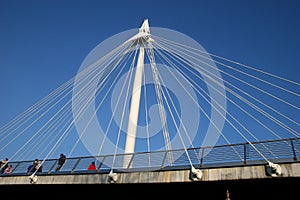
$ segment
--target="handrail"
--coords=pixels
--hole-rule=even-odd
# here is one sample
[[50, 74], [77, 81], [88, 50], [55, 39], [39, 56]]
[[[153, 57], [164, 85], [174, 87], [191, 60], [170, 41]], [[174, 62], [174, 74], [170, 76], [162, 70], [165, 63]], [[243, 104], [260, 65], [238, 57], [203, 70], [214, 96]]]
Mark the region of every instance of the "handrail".
[[[188, 152], [193, 165], [202, 168], [245, 165], [256, 164], [260, 164], [265, 162], [254, 149], [252, 145], [268, 158], [268, 159], [278, 163], [281, 162], [298, 162], [300, 157], [300, 138], [289, 138], [285, 139], [253, 142], [251, 146], [248, 142], [244, 143], [220, 145], [216, 146], [210, 146], [195, 148], [184, 149], [168, 150], [164, 150], [149, 152], [138, 152], [130, 154], [107, 155], [97, 156], [88, 156], [67, 158], [65, 163], [59, 172], [55, 172], [55, 167], [58, 159], [48, 159], [43, 162], [43, 170], [39, 174], [55, 174], [78, 173], [107, 173], [113, 168], [120, 171], [147, 171], [173, 169], [179, 169], [189, 167], [189, 162], [185, 152]], [[12, 165], [13, 169], [11, 175], [26, 175], [28, 166], [33, 163], [33, 160], [28, 160], [26, 161], [16, 161], [8, 162], [8, 165]], [[123, 158], [128, 155], [132, 157], [130, 168], [123, 168]], [[87, 170], [88, 165], [93, 161], [96, 161], [97, 170], [91, 172]], [[170, 165], [165, 154], [172, 153], [173, 157], [178, 157]], [[114, 166], [112, 166], [112, 162], [114, 160]], [[7, 174], [0, 175], [3, 176]]]

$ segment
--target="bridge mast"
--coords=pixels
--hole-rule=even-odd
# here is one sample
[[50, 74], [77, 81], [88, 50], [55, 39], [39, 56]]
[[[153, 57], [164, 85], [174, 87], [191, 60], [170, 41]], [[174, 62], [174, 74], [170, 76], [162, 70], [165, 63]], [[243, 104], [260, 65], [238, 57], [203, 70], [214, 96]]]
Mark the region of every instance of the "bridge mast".
[[[145, 19], [140, 29], [139, 28], [139, 32], [136, 36], [132, 37], [136, 39], [137, 45], [140, 45], [139, 52], [138, 60], [136, 68], [135, 76], [133, 86], [131, 103], [127, 129], [127, 132], [125, 148], [125, 154], [128, 153], [134, 153], [135, 144], [136, 136], [136, 130], [137, 128], [139, 111], [140, 101], [141, 92], [142, 80], [144, 69], [144, 58], [146, 38], [150, 33], [150, 31], [149, 24], [147, 19]], [[124, 159], [123, 167], [128, 167], [130, 161], [129, 157], [128, 159]]]
[[[145, 19], [140, 29], [138, 30], [140, 32], [127, 41], [133, 41], [137, 45], [139, 45], [139, 54], [138, 59], [133, 86], [129, 117], [128, 122], [126, 141], [125, 148], [125, 154], [135, 153], [134, 152], [136, 137], [136, 132], [138, 121], [141, 91], [142, 85], [142, 81], [144, 69], [144, 65], [145, 45], [147, 45], [147, 50], [149, 57], [151, 65], [156, 93], [157, 97], [159, 110], [164, 138], [167, 150], [171, 150], [169, 134], [166, 121], [166, 114], [164, 109], [161, 91], [162, 90], [161, 85], [159, 81], [158, 74], [154, 57], [152, 46], [152, 42], [153, 40], [150, 36], [150, 30], [149, 26], [148, 19]], [[123, 167], [125, 168], [129, 167], [130, 163], [131, 156], [124, 156]], [[170, 165], [173, 159], [169, 153], [168, 158]]]

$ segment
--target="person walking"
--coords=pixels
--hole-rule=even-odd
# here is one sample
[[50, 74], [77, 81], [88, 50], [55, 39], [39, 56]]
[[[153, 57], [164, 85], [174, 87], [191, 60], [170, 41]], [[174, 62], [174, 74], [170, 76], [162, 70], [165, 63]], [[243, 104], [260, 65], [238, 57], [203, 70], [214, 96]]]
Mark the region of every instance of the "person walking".
[[6, 159], [1, 160], [0, 165], [1, 170], [1, 174], [2, 174], [6, 171], [5, 170], [8, 166], [8, 158], [4, 158]]
[[10, 165], [5, 169], [4, 174], [11, 174], [12, 172], [12, 165]]
[[61, 153], [59, 158], [58, 161], [58, 165], [55, 171], [57, 171], [55, 172], [59, 171], [64, 164], [66, 160], [66, 156], [62, 153]]
[[88, 170], [96, 170], [96, 166], [94, 161], [88, 166]]
[[42, 168], [43, 168], [41, 161], [39, 159], [35, 159], [33, 165], [31, 172], [32, 170], [32, 172], [37, 171], [38, 172], [42, 172]]

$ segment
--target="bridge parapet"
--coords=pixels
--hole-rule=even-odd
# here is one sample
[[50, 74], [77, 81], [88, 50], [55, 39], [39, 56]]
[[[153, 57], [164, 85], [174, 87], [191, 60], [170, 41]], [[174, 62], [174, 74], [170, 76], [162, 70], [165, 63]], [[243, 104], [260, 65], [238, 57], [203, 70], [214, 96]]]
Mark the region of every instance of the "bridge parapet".
[[[65, 180], [71, 180], [75, 183], [81, 182], [85, 182], [81, 177], [85, 176], [88, 183], [91, 179], [98, 183], [103, 183], [107, 177], [112, 168], [112, 160], [115, 159], [114, 171], [118, 174], [118, 179], [131, 180], [134, 182], [141, 182], [133, 176], [143, 177], [143, 179], [148, 180], [146, 177], [155, 181], [166, 180], [168, 176], [181, 181], [190, 181], [190, 177], [185, 173], [190, 173], [191, 167], [189, 163], [184, 149], [168, 151], [145, 152], [130, 154], [99, 156], [97, 157], [93, 156], [85, 157], [67, 158], [66, 162], [59, 172], [54, 172], [57, 165], [57, 159], [48, 159], [43, 161], [43, 171], [35, 174], [46, 182], [52, 182], [48, 180], [55, 182], [69, 182]], [[267, 162], [259, 157], [258, 153], [254, 151], [253, 147], [247, 143], [242, 143], [238, 144], [225, 145], [217, 146], [186, 149], [193, 164], [196, 168], [200, 168], [203, 173], [203, 180], [214, 180], [213, 176], [217, 176], [216, 180], [223, 180], [221, 176], [236, 177], [262, 178], [266, 176], [266, 168]], [[282, 172], [284, 176], [299, 176], [300, 138], [278, 140], [257, 142], [252, 144], [263, 153], [271, 161], [283, 166]], [[29, 161], [23, 161], [9, 162], [13, 167], [12, 174], [6, 175], [4, 174], [0, 175], [1, 184], [7, 184], [11, 181], [13, 183], [27, 183], [29, 174], [27, 172], [28, 166], [32, 164], [33, 160]], [[131, 157], [131, 167], [125, 168], [122, 161], [126, 155]], [[87, 167], [92, 161], [96, 161], [97, 170], [88, 172]], [[174, 161], [172, 165], [167, 162], [168, 154], [172, 154], [173, 157], [180, 155], [178, 159]], [[146, 164], [150, 157], [151, 165]], [[251, 175], [251, 173], [255, 174], [259, 173], [259, 175]], [[154, 178], [157, 176], [161, 178]]]

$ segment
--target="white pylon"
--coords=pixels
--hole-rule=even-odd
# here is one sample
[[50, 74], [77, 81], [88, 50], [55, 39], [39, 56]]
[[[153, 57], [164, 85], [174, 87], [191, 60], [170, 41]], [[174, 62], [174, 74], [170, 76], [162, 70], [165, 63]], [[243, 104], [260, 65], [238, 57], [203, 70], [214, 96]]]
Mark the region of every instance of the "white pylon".
[[[150, 29], [148, 19], [145, 19], [142, 25], [139, 30], [139, 33], [132, 37], [125, 42], [133, 42], [137, 45], [140, 45], [139, 49], [139, 53], [133, 86], [129, 117], [128, 122], [127, 133], [125, 147], [125, 154], [129, 154], [124, 156], [123, 167], [128, 169], [131, 165], [130, 161], [132, 157], [130, 154], [134, 153], [135, 144], [136, 138], [136, 132], [138, 121], [140, 102], [142, 83], [144, 68], [145, 44], [147, 44], [147, 51], [151, 63], [151, 67], [153, 74], [154, 84], [158, 102], [158, 106], [161, 120], [162, 124], [162, 128], [166, 146], [166, 150], [171, 150], [170, 143], [170, 139], [166, 121], [166, 116], [165, 111], [163, 107], [163, 102], [161, 94], [161, 86], [158, 78], [156, 65], [153, 52], [152, 45], [153, 40], [150, 36]], [[168, 160], [170, 165], [173, 161], [172, 154], [168, 154]]]
[[[144, 41], [149, 39], [148, 35], [150, 34], [149, 24], [147, 19], [145, 19], [140, 29], [139, 28], [139, 33], [130, 39], [131, 40], [135, 40], [140, 46], [138, 60], [136, 68], [135, 76], [133, 86], [132, 93], [132, 97], [129, 116], [127, 129], [127, 133], [125, 147], [125, 154], [130, 153], [134, 153], [135, 144], [136, 138], [136, 132], [138, 121], [139, 110], [140, 104], [141, 89], [142, 81], [142, 77], [144, 70]], [[125, 168], [129, 167], [131, 156], [125, 156], [124, 159], [123, 163], [123, 167]]]

